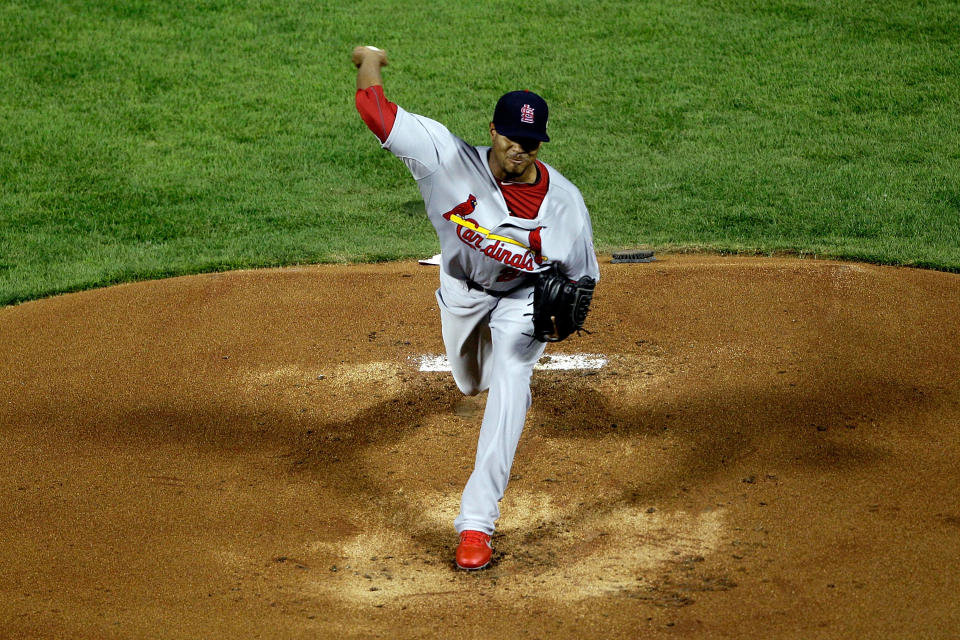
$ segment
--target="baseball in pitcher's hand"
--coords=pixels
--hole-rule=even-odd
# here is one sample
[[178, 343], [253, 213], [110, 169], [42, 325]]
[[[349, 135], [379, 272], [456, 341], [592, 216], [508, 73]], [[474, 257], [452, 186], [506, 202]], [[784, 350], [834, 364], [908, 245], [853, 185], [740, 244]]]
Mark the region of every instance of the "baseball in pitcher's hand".
[[362, 64], [368, 60], [379, 62], [379, 67], [387, 66], [388, 62], [385, 51], [376, 47], [368, 46], [358, 46], [353, 49], [352, 60], [354, 65], [359, 68]]

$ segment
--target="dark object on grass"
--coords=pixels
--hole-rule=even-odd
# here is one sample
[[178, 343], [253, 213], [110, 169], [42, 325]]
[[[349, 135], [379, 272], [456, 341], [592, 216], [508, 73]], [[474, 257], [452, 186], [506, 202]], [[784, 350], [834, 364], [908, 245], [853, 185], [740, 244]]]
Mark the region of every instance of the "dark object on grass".
[[614, 252], [612, 255], [612, 263], [638, 263], [651, 262], [655, 260], [654, 255], [654, 251], [646, 250], [634, 250], [632, 251], [626, 251]]

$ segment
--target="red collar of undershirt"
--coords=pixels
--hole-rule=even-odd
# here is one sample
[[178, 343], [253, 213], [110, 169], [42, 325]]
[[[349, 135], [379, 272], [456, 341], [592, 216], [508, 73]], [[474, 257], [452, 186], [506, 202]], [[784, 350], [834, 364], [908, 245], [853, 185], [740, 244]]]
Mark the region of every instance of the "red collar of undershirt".
[[536, 159], [535, 164], [537, 171], [537, 177], [534, 183], [511, 182], [507, 181], [502, 181], [494, 176], [499, 186], [517, 187], [524, 188], [530, 188], [538, 186], [541, 182], [546, 174], [546, 169], [540, 161]]

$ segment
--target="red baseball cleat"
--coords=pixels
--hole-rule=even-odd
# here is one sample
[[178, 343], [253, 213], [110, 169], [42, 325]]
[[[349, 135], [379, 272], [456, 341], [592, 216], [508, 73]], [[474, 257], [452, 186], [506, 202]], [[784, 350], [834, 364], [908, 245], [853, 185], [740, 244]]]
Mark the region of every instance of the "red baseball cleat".
[[468, 570], [476, 570], [484, 568], [489, 564], [492, 555], [491, 536], [479, 531], [465, 530], [460, 533], [460, 541], [456, 550], [455, 559], [458, 568]]

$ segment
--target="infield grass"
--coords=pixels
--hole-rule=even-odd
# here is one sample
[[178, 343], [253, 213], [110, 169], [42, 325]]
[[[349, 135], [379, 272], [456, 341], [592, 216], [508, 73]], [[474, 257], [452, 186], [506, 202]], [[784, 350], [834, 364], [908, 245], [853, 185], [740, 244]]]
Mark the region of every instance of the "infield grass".
[[385, 260], [429, 255], [438, 249], [414, 183], [400, 162], [381, 149], [353, 109], [354, 73], [348, 58], [356, 43], [386, 47], [392, 60], [384, 75], [388, 96], [410, 110], [439, 120], [470, 143], [484, 144], [492, 106], [503, 91], [525, 87], [541, 93], [551, 105], [551, 138], [540, 156], [578, 184], [592, 212], [598, 251], [630, 247], [808, 254], [960, 271], [960, 4], [953, 1], [754, 1], [540, 2], [533, 21], [528, 3], [224, 1], [76, 1], [2, 2], [0, 13], [0, 304], [122, 281], [213, 270], [313, 262]]

